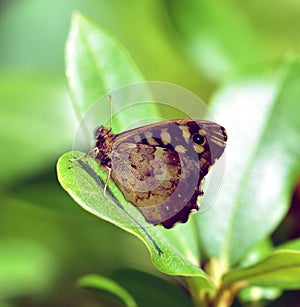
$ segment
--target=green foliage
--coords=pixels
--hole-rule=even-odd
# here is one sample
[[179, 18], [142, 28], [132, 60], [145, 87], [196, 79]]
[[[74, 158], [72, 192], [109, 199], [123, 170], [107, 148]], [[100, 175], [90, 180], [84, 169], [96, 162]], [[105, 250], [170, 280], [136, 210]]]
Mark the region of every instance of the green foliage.
[[113, 294], [118, 298], [123, 301], [126, 306], [129, 307], [134, 307], [138, 306], [135, 301], [127, 291], [125, 290], [115, 282], [105, 277], [97, 275], [88, 275], [81, 278], [80, 278], [78, 282], [79, 286], [87, 288], [89, 287], [93, 287], [107, 292]]
[[[68, 148], [67, 143], [71, 144], [70, 139], [74, 126], [71, 118], [64, 116], [68, 108], [68, 98], [66, 89], [62, 86], [61, 81], [55, 74], [50, 74], [41, 78], [40, 74], [29, 73], [16, 75], [8, 72], [4, 72], [0, 74], [0, 84], [1, 100], [4, 102], [1, 108], [0, 118], [3, 128], [0, 133], [0, 137], [2, 146], [6, 150], [1, 150], [0, 155], [1, 160], [6, 162], [1, 165], [0, 181], [3, 185], [22, 178], [30, 171], [35, 174], [40, 169], [55, 156], [59, 154], [62, 150]], [[30, 103], [22, 103], [22, 100]], [[69, 125], [65, 128], [65, 122]]]
[[[299, 196], [294, 195], [293, 206], [286, 216], [299, 173], [299, 101], [300, 97], [299, 30], [300, 3], [296, 1], [281, 2], [267, 1], [226, 1], [220, 2], [189, 0], [185, 1], [153, 0], [128, 1], [84, 0], [65, 1], [51, 0], [10, 1], [0, 3], [0, 120], [1, 124], [0, 221], [0, 307], [67, 306], [154, 306], [229, 306], [234, 299], [233, 306], [274, 306], [298, 306], [299, 296], [299, 262], [300, 242], [297, 233]], [[70, 163], [72, 155], [80, 156], [87, 149], [75, 137], [74, 149], [79, 152], [70, 152], [79, 121], [90, 122], [90, 130], [85, 136], [90, 147], [94, 129], [101, 124], [109, 125], [109, 104], [106, 97], [109, 92], [115, 93], [125, 85], [146, 80], [159, 80], [183, 86], [209, 103], [215, 121], [227, 127], [229, 139], [224, 158], [225, 174], [221, 187], [209, 208], [190, 217], [189, 221], [170, 230], [148, 225], [136, 209], [127, 202], [111, 180], [105, 197], [102, 191], [107, 174], [90, 158]], [[128, 130], [128, 118], [136, 120], [136, 125], [143, 125], [142, 118], [160, 119], [187, 116], [167, 107], [162, 108], [153, 103], [128, 108], [122, 95], [113, 99], [113, 132]], [[86, 119], [86, 113], [101, 96], [101, 120], [96, 115]], [[69, 194], [61, 188], [55, 175]], [[79, 288], [73, 287], [79, 277]], [[187, 105], [184, 99], [179, 109]], [[56, 175], [55, 165], [59, 157]]]
[[[90, 104], [110, 90], [126, 84], [141, 81], [143, 80], [138, 70], [130, 60], [127, 54], [117, 42], [107, 34], [102, 31], [94, 31], [95, 25], [81, 17], [80, 13], [76, 13], [73, 17], [72, 25], [66, 49], [66, 73], [74, 104], [80, 118], [85, 114]], [[100, 72], [105, 71], [105, 76]], [[114, 73], [118, 70], [118, 74]]]
[[[105, 197], [103, 187], [107, 175], [91, 157], [73, 162], [72, 157], [81, 157], [84, 153], [67, 153], [60, 158], [57, 167], [59, 181], [63, 187], [79, 205], [93, 214], [114, 224], [140, 238], [148, 246], [154, 265], [166, 274], [185, 276], [196, 305], [203, 306], [210, 301], [216, 306], [226, 301], [230, 302], [238, 290], [252, 286], [284, 289], [298, 289], [300, 285], [299, 274], [300, 251], [285, 250], [269, 253], [265, 261], [258, 258], [252, 266], [233, 269], [258, 243], [272, 233], [287, 211], [293, 185], [300, 168], [299, 158], [300, 152], [300, 123], [298, 119], [300, 90], [300, 61], [296, 55], [287, 57], [279, 67], [273, 70], [249, 75], [230, 82], [220, 89], [211, 104], [212, 113], [228, 130], [229, 140], [226, 152], [226, 173], [222, 188], [211, 208], [204, 213], [193, 216], [189, 222], [169, 230], [160, 227], [147, 224], [140, 213], [126, 201], [112, 181]], [[84, 66], [87, 58], [96, 58], [99, 49], [95, 47], [91, 48], [78, 48], [78, 43], [89, 41], [89, 46], [100, 46], [103, 50], [107, 44], [107, 50], [102, 52], [106, 61], [116, 63], [120, 57], [119, 66], [115, 66], [113, 73], [125, 80], [131, 80], [135, 67], [130, 59], [125, 57], [122, 49], [108, 36], [81, 16], [75, 15], [67, 50], [67, 62], [76, 67]], [[81, 82], [82, 74], [80, 69], [67, 70], [71, 89], [73, 94], [79, 114], [84, 114], [90, 85], [92, 90], [95, 83]], [[90, 65], [88, 75], [95, 76], [102, 80], [110, 80], [111, 70], [102, 69], [101, 65]], [[200, 255], [207, 263], [206, 272], [200, 269]], [[73, 89], [73, 80], [78, 80]]]
[[[135, 297], [130, 299], [130, 303], [134, 300], [138, 306], [150, 307], [155, 306], [166, 306], [171, 305], [175, 307], [179, 307], [184, 306], [188, 307], [192, 306], [192, 303], [186, 295], [182, 291], [178, 291], [178, 286], [168, 281], [141, 271], [138, 271], [130, 269], [120, 269], [115, 271], [110, 275], [110, 279], [99, 275], [85, 276], [79, 280], [79, 286], [97, 290], [96, 295], [103, 298], [103, 292], [107, 290], [112, 282], [112, 280], [118, 283], [118, 287], [126, 288], [130, 295]], [[118, 297], [118, 289], [110, 292], [112, 294]], [[87, 281], [84, 285], [81, 281]]]
[[47, 251], [42, 250], [40, 246], [36, 245], [29, 241], [13, 240], [3, 239], [0, 242], [1, 255], [0, 253], [0, 287], [1, 291], [0, 296], [0, 301], [11, 296], [23, 295], [28, 293], [35, 294], [46, 290], [47, 288], [53, 281], [55, 269], [55, 264], [53, 258]]
[[[283, 62], [279, 68], [267, 74], [242, 78], [224, 86], [217, 94], [213, 100], [212, 109], [213, 114], [227, 127], [230, 139], [226, 153], [226, 167], [228, 172], [225, 176], [221, 192], [214, 206], [204, 215], [199, 218], [199, 232], [206, 254], [211, 257], [224, 257], [229, 264], [235, 264], [257, 243], [272, 232], [280, 222], [288, 209], [292, 191], [300, 166], [299, 160], [300, 148], [300, 124], [298, 117], [300, 106], [297, 102], [300, 96], [299, 79], [300, 65], [299, 58], [295, 56], [289, 56]], [[233, 114], [231, 110], [236, 110]]]
[[225, 275], [223, 279], [223, 287], [230, 287], [234, 283], [243, 282], [245, 286], [252, 285], [266, 287], [276, 287], [280, 289], [299, 289], [300, 285], [299, 275], [300, 271], [300, 251], [283, 250], [272, 253], [269, 257], [253, 266], [245, 268], [233, 270]]
[[[265, 54], [258, 37], [255, 32], [254, 28], [250, 26], [249, 21], [243, 17], [241, 13], [234, 3], [219, 3], [206, 0], [201, 1], [193, 0], [189, 0], [184, 3], [177, 1], [174, 6], [170, 3], [169, 8], [171, 15], [180, 35], [182, 36], [185, 43], [183, 47], [193, 60], [195, 64], [200, 66], [206, 73], [210, 77], [217, 80], [238, 70], [246, 68], [258, 62], [266, 60]], [[239, 26], [235, 26], [238, 22]]]

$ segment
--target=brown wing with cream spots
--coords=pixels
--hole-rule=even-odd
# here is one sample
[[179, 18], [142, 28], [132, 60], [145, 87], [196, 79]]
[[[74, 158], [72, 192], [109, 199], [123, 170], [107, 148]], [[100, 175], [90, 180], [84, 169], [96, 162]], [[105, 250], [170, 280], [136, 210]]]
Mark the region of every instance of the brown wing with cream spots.
[[213, 122], [202, 120], [193, 120], [179, 119], [178, 122], [180, 128], [184, 131], [183, 134], [187, 136], [189, 135], [189, 142], [195, 151], [197, 153], [200, 165], [201, 173], [203, 177], [207, 174], [210, 168], [215, 162], [219, 158], [220, 158], [226, 146], [227, 138], [227, 134], [225, 128]]
[[203, 193], [201, 187], [203, 179], [215, 161], [223, 153], [227, 137], [225, 129], [215, 123], [199, 120], [179, 119], [146, 126], [121, 133], [115, 137], [111, 153], [112, 165], [112, 178], [119, 187], [127, 200], [139, 208], [147, 221], [153, 224], [160, 224], [169, 229], [177, 222], [186, 222], [191, 211], [199, 209], [199, 198]]
[[[192, 196], [187, 194], [187, 179], [191, 177], [192, 168], [184, 165], [176, 151], [142, 144], [137, 145], [128, 143], [121, 143], [112, 156], [112, 178], [119, 187], [127, 200], [135, 205], [142, 213], [145, 217], [147, 221], [153, 224], [160, 224], [176, 215], [186, 204]], [[197, 182], [198, 173], [193, 172], [193, 182]]]

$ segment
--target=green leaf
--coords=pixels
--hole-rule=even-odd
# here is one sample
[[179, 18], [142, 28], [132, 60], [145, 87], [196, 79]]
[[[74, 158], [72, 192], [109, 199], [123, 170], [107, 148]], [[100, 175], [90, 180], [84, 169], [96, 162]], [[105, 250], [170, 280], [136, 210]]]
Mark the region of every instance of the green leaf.
[[277, 246], [276, 250], [289, 250], [300, 251], [300, 239], [296, 239], [289, 241], [281, 245]]
[[[69, 25], [70, 16], [75, 9], [79, 9], [99, 18], [99, 20], [103, 20], [106, 14], [112, 14], [111, 11], [107, 12], [107, 7], [103, 11], [104, 0], [89, 1], [48, 1], [38, 2], [34, 0], [29, 0], [25, 2], [11, 3], [5, 3], [2, 8], [2, 14], [0, 22], [0, 30], [1, 52], [0, 63], [1, 67], [10, 68], [17, 68], [26, 72], [34, 70], [45, 71], [57, 71], [61, 76], [64, 64], [62, 55], [64, 51], [64, 47]], [[47, 31], [50, 35], [44, 35]], [[51, 29], [48, 28], [51, 23]]]
[[252, 249], [246, 255], [239, 264], [240, 267], [247, 267], [255, 264], [269, 256], [274, 250], [274, 248], [270, 239], [268, 238], [260, 242]]
[[[122, 194], [111, 179], [106, 198], [103, 192], [104, 185], [107, 175], [97, 164], [93, 159], [80, 160], [74, 163], [69, 161], [74, 155], [69, 152], [60, 158], [57, 165], [58, 178], [62, 186], [75, 200], [81, 206], [86, 210], [97, 216], [114, 224], [140, 238], [146, 245], [151, 252], [152, 260], [158, 269], [166, 273], [177, 275], [197, 276], [199, 284], [205, 288], [213, 288], [212, 284], [208, 277], [200, 268], [200, 257], [193, 223], [177, 226], [176, 229], [167, 230], [160, 226], [149, 225], [137, 209], [125, 200]], [[66, 55], [68, 82], [80, 119], [85, 120], [84, 116], [87, 109], [97, 97], [118, 86], [142, 79], [131, 60], [115, 40], [78, 14], [75, 13], [68, 42]], [[155, 105], [149, 105], [145, 109], [144, 104], [137, 107], [134, 111], [138, 110], [138, 115], [160, 116]], [[92, 112], [92, 120], [85, 121], [96, 128], [102, 122], [93, 117], [94, 114], [104, 113], [102, 104], [94, 104], [101, 112]], [[124, 123], [134, 112], [128, 108], [118, 120]], [[73, 153], [76, 157], [84, 156], [84, 153]], [[115, 99], [113, 94], [113, 108], [115, 105]], [[122, 107], [122, 98], [118, 106]], [[112, 127], [115, 128], [115, 121]]]
[[195, 0], [189, 0], [184, 2], [180, 1], [169, 1], [169, 8], [174, 25], [182, 38], [182, 45], [197, 65], [212, 79], [219, 80], [246, 67], [263, 62], [266, 58], [265, 53], [261, 46], [261, 43], [256, 32], [247, 19], [246, 13], [238, 9], [235, 3], [229, 2], [217, 2], [206, 0], [199, 1]]
[[277, 251], [263, 261], [253, 266], [246, 268], [233, 270], [224, 276], [223, 281], [223, 286], [228, 287], [232, 284], [238, 282], [245, 286], [249, 285], [267, 287], [276, 287], [283, 290], [294, 289], [300, 289], [300, 251], [295, 251], [283, 250], [281, 251]]
[[78, 282], [79, 286], [84, 287], [95, 288], [110, 293], [114, 295], [122, 301], [124, 302], [125, 306], [130, 307], [136, 307], [138, 306], [133, 297], [122, 287], [118, 284], [112, 280], [106, 277], [98, 275], [88, 275], [81, 277]]
[[131, 293], [133, 293], [138, 306], [143, 307], [163, 306], [182, 307], [182, 306], [189, 307], [193, 307], [192, 303], [190, 299], [181, 289], [179, 285], [175, 281], [170, 278], [166, 279], [166, 275], [161, 278], [158, 276], [154, 276], [147, 273], [132, 269], [120, 269], [113, 272], [110, 277], [124, 287]]
[[47, 75], [39, 73], [13, 73], [3, 72], [0, 76], [0, 97], [1, 105], [0, 120], [3, 128], [0, 132], [0, 141], [2, 150], [0, 152], [0, 160], [6, 162], [1, 164], [0, 182], [7, 184], [16, 180], [20, 180], [29, 174], [33, 174], [39, 172], [50, 164], [54, 165], [58, 155], [62, 152], [71, 148], [71, 137], [74, 130], [74, 120], [68, 111], [69, 99], [64, 84], [63, 80], [54, 74]]
[[212, 112], [219, 123], [225, 126], [228, 131], [228, 145], [225, 151], [225, 157], [226, 171], [221, 190], [212, 206], [203, 214], [197, 216], [200, 236], [203, 248], [208, 257], [224, 258], [228, 264], [234, 264], [243, 258], [248, 251], [273, 231], [282, 219], [287, 211], [295, 181], [300, 169], [300, 123], [299, 119], [300, 109], [300, 62], [297, 56], [289, 56], [279, 69], [268, 74], [254, 75], [238, 81], [234, 81], [224, 86], [213, 101]]
[[80, 119], [82, 118], [92, 103], [93, 103], [100, 97], [112, 90], [127, 84], [142, 81], [143, 77], [127, 53], [115, 38], [105, 32], [79, 13], [75, 13], [72, 19], [72, 23], [66, 47], [66, 74], [74, 106]]
[[57, 166], [58, 179], [62, 186], [78, 204], [86, 210], [99, 217], [114, 224], [123, 229], [135, 235], [145, 243], [151, 254], [152, 260], [156, 267], [163, 272], [174, 275], [193, 276], [198, 277], [198, 283], [205, 289], [214, 288], [209, 278], [200, 268], [200, 257], [192, 221], [184, 225], [179, 225], [174, 228], [169, 230], [165, 229], [161, 226], [154, 226], [147, 223], [139, 211], [131, 204], [126, 202], [122, 194], [111, 180], [105, 197], [103, 193], [104, 183], [108, 174], [101, 169], [96, 161], [90, 158], [73, 162], [69, 161], [74, 157], [81, 157], [83, 153], [75, 153], [69, 152], [60, 157]]

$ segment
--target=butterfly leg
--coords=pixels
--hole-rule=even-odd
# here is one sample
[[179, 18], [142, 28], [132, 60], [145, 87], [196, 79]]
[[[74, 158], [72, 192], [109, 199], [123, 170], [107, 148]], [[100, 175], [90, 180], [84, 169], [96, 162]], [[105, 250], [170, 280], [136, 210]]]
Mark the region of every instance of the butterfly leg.
[[97, 147], [95, 147], [88, 152], [82, 156], [77, 158], [70, 159], [70, 162], [73, 162], [84, 159], [85, 158], [86, 158], [92, 154], [90, 153], [94, 153], [94, 158], [97, 155], [98, 151], [99, 151]]
[[106, 181], [104, 187], [104, 196], [106, 199], [106, 191], [111, 175], [111, 173], [112, 169], [110, 167], [106, 166], [107, 170], [108, 168], [108, 173]]

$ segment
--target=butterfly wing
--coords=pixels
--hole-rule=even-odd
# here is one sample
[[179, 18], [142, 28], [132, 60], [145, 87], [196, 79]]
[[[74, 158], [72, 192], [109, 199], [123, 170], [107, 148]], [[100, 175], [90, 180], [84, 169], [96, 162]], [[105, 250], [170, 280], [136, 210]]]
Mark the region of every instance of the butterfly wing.
[[195, 165], [190, 161], [181, 161], [178, 153], [173, 150], [167, 150], [161, 147], [154, 147], [150, 145], [125, 143], [122, 143], [114, 153], [112, 160], [112, 177], [115, 183], [118, 185], [126, 199], [137, 207], [142, 213], [148, 222], [155, 224], [161, 224], [168, 228], [172, 227], [175, 222], [174, 217], [180, 212], [180, 221], [186, 221], [189, 214], [192, 209], [199, 209], [195, 201], [192, 206], [187, 205], [197, 189], [199, 177], [199, 172], [195, 171]]
[[[174, 119], [140, 127], [118, 134], [114, 144], [115, 149], [119, 143], [126, 142], [136, 144], [143, 144], [165, 148], [171, 148], [183, 153], [194, 157], [196, 152], [201, 168], [201, 172], [205, 175], [209, 170], [209, 169], [222, 154], [226, 146], [227, 138], [227, 133], [225, 128], [211, 121], [195, 119]], [[193, 137], [198, 133], [204, 137], [204, 144], [197, 144], [193, 141]]]
[[115, 137], [111, 159], [112, 177], [122, 192], [125, 198], [139, 209], [147, 221], [153, 224], [160, 224], [169, 229], [177, 222], [186, 222], [191, 211], [199, 209], [199, 198], [203, 193], [201, 186], [204, 178], [209, 169], [220, 156], [224, 150], [227, 137], [224, 128], [212, 122], [187, 119], [179, 119], [146, 126], [121, 133]]

